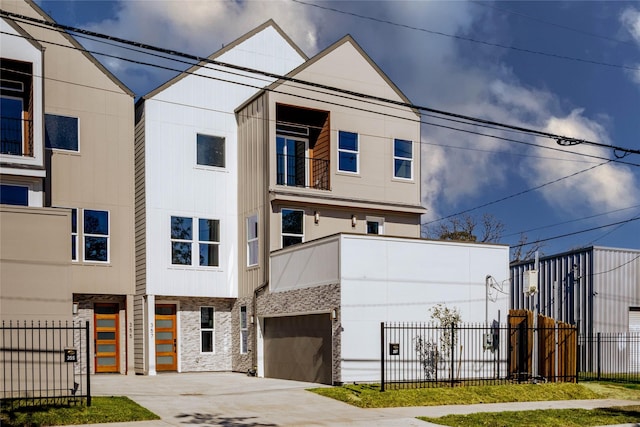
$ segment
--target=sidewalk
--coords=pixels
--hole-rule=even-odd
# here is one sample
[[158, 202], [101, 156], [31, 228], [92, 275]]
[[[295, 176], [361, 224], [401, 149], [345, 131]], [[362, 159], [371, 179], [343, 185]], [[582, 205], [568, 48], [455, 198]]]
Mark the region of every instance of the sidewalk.
[[[435, 425], [417, 420], [417, 416], [438, 417], [449, 414], [464, 414], [478, 412], [494, 412], [541, 409], [586, 408], [620, 406], [640, 404], [636, 401], [614, 400], [581, 400], [438, 406], [373, 409], [362, 409], [308, 392], [304, 389], [319, 387], [318, 384], [272, 379], [256, 378], [237, 373], [172, 373], [153, 376], [136, 376], [104, 375], [92, 376], [93, 396], [125, 395], [160, 416], [162, 420], [133, 423], [136, 427], [159, 427], [192, 425], [207, 426], [254, 426], [258, 427], [293, 426], [376, 426], [384, 427], [417, 426], [427, 427]], [[131, 427], [132, 423], [110, 423], [108, 427]]]

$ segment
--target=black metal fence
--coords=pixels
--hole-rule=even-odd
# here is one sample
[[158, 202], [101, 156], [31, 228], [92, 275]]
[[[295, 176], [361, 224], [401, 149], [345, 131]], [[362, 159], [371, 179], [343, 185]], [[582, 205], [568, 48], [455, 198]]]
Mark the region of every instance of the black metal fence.
[[576, 357], [577, 340], [575, 328], [564, 324], [540, 325], [535, 329], [531, 324], [510, 322], [506, 325], [453, 324], [448, 326], [414, 323], [381, 323], [381, 388], [406, 388], [493, 384], [535, 381], [566, 381], [577, 382]]
[[626, 333], [602, 333], [580, 336], [579, 341], [579, 380], [591, 380], [621, 382], [640, 382], [640, 332], [630, 332]]
[[89, 336], [89, 322], [76, 324], [65, 322], [7, 322], [3, 321], [0, 348], [2, 356], [2, 407], [14, 407], [49, 404], [83, 404], [91, 407]]

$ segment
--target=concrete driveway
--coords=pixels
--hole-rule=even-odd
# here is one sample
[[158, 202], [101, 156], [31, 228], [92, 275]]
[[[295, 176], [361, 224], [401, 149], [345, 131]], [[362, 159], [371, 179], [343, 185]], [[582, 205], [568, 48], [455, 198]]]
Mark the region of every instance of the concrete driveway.
[[[211, 426], [392, 426], [427, 426], [430, 425], [400, 413], [389, 413], [382, 410], [361, 409], [308, 392], [306, 388], [319, 387], [319, 384], [251, 377], [238, 373], [169, 373], [152, 376], [93, 375], [91, 388], [93, 396], [126, 396], [160, 416], [163, 420], [135, 423], [137, 427], [183, 426], [188, 425]], [[108, 427], [118, 427], [131, 424], [115, 423]]]

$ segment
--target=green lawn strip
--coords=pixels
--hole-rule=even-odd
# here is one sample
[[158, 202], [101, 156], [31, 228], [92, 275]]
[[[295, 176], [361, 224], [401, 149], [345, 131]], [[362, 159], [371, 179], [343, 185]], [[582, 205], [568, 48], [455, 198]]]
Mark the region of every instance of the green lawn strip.
[[20, 426], [37, 425], [42, 426], [123, 422], [128, 422], [159, 419], [161, 418], [126, 397], [92, 397], [92, 406], [88, 407], [83, 405], [63, 406], [56, 406], [52, 405], [24, 407], [10, 411], [3, 408], [0, 414], [0, 425], [5, 426]]
[[580, 384], [560, 383], [558, 384], [509, 384], [505, 385], [431, 388], [415, 389], [389, 390], [380, 392], [378, 387], [373, 385], [347, 385], [340, 387], [310, 389], [312, 392], [364, 408], [404, 407], [488, 403], [538, 401], [591, 399], [602, 398], [600, 394]]
[[436, 418], [424, 417], [417, 417], [422, 420], [441, 425], [467, 427], [519, 427], [550, 426], [583, 427], [630, 423], [634, 423], [640, 421], [640, 405], [619, 407], [589, 409], [561, 409], [518, 411], [511, 411], [495, 413], [477, 413], [465, 415], [450, 415]]

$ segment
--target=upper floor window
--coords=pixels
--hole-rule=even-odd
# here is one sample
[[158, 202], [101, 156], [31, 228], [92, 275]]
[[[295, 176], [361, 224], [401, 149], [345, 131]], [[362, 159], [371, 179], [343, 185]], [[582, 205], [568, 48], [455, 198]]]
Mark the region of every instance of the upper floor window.
[[258, 235], [258, 215], [254, 215], [247, 218], [247, 266], [254, 266], [258, 264], [258, 250], [259, 246]]
[[201, 352], [206, 353], [210, 353], [214, 352], [214, 307], [200, 307], [201, 323]]
[[[170, 229], [171, 245], [171, 264], [176, 265], [194, 265], [219, 267], [220, 224], [219, 220], [207, 219], [194, 219], [190, 217], [184, 217], [172, 216]], [[198, 251], [197, 264], [194, 264], [196, 260], [193, 256], [193, 244], [198, 243]], [[198, 236], [197, 241], [194, 241], [194, 236]], [[197, 227], [197, 231], [193, 229]]]
[[32, 63], [17, 61], [6, 58], [1, 58], [2, 70], [0, 74], [0, 153], [21, 156], [33, 156], [32, 113], [32, 83], [33, 67]]
[[197, 165], [211, 166], [223, 168], [225, 167], [225, 138], [221, 137], [202, 134], [197, 134]]
[[72, 260], [77, 262], [78, 258], [78, 209], [72, 207], [71, 212], [71, 238]]
[[281, 214], [282, 217], [281, 222], [282, 248], [302, 242], [304, 237], [304, 229], [303, 225], [304, 219], [304, 213], [302, 210], [282, 209]]
[[29, 188], [26, 186], [0, 184], [0, 204], [14, 205], [23, 206], [28, 206], [28, 198]]
[[73, 151], [79, 151], [79, 133], [78, 118], [49, 114], [45, 114], [45, 144], [46, 148]]
[[84, 246], [84, 261], [109, 262], [109, 212], [107, 211], [85, 209], [83, 212], [84, 216], [83, 224]]
[[358, 133], [339, 131], [338, 138], [338, 170], [341, 171], [354, 173], [358, 173], [359, 163], [359, 148]]
[[394, 177], [405, 179], [413, 179], [413, 146], [412, 141], [398, 139], [394, 139]]
[[366, 217], [366, 228], [367, 234], [375, 234], [379, 235], [383, 234], [384, 222], [384, 218], [372, 217]]
[[308, 156], [307, 158], [308, 142], [306, 139], [298, 139], [290, 137], [277, 136], [276, 141], [277, 169], [277, 184], [280, 185], [306, 187], [308, 182]]

